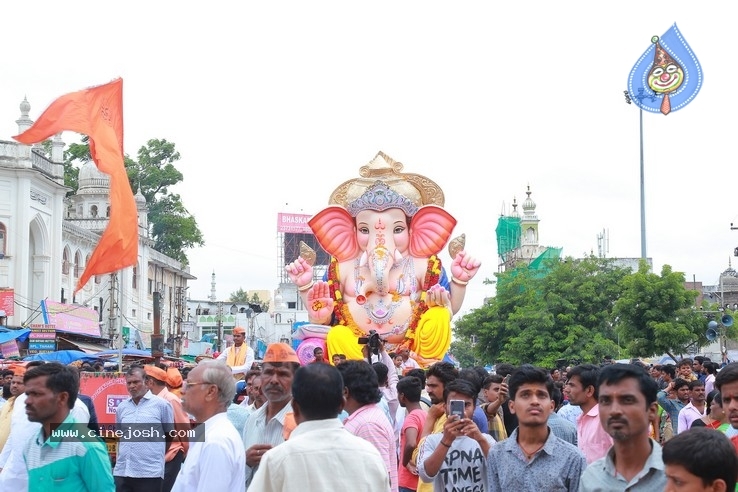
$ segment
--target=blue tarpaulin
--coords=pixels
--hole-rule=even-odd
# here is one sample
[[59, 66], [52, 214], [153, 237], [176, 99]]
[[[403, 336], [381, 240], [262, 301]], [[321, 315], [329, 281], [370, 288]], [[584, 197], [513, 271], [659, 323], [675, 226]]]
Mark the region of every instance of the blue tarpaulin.
[[47, 361], [56, 361], [62, 364], [67, 365], [75, 361], [80, 360], [92, 362], [96, 361], [98, 358], [93, 354], [89, 354], [82, 351], [74, 350], [63, 350], [54, 352], [35, 354], [24, 358], [23, 361], [32, 361], [36, 360]]
[[2, 327], [0, 327], [0, 344], [8, 342], [14, 340], [25, 341], [28, 337], [30, 333], [30, 329], [12, 330]]

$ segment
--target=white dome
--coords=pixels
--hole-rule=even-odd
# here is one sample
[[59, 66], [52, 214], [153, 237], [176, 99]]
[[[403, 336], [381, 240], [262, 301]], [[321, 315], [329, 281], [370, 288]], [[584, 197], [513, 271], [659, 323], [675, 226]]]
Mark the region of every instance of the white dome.
[[80, 169], [78, 177], [78, 194], [85, 194], [102, 193], [107, 194], [109, 191], [109, 185], [110, 179], [108, 175], [99, 170], [93, 161], [87, 161]]

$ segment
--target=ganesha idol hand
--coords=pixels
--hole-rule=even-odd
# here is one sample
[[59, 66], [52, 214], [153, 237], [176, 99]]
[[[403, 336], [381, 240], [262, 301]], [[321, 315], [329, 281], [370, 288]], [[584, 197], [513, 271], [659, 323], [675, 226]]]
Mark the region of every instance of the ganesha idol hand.
[[437, 284], [430, 287], [427, 292], [426, 297], [426, 302], [429, 308], [436, 306], [443, 306], [451, 309], [451, 301], [450, 294], [444, 287], [439, 284]]
[[469, 255], [465, 251], [461, 251], [454, 257], [450, 268], [452, 276], [452, 282], [456, 280], [455, 284], [463, 286], [475, 276], [481, 266], [481, 262], [477, 259]]
[[306, 300], [306, 305], [308, 312], [308, 317], [312, 323], [321, 324], [329, 324], [334, 307], [334, 301], [330, 295], [330, 288], [328, 282], [318, 281], [308, 290]]
[[313, 267], [304, 259], [299, 256], [296, 260], [286, 265], [285, 270], [287, 272], [290, 279], [298, 288], [302, 292], [308, 289], [313, 277]]

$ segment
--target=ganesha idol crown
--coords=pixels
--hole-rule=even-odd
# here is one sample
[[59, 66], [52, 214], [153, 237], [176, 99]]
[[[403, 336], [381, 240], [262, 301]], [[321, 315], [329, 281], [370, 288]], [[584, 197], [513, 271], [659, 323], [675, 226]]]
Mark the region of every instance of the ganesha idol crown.
[[409, 216], [413, 216], [417, 211], [418, 207], [425, 205], [435, 205], [443, 207], [445, 200], [443, 192], [437, 184], [425, 176], [409, 173], [401, 173], [404, 165], [380, 151], [373, 160], [359, 169], [360, 177], [346, 181], [333, 191], [329, 200], [329, 204], [343, 206], [354, 217], [362, 210], [373, 210], [380, 211], [392, 208], [400, 208]]
[[365, 210], [382, 211], [394, 208], [402, 209], [408, 217], [411, 217], [417, 212], [418, 208], [412, 201], [394, 191], [381, 181], [376, 181], [376, 183], [357, 199], [348, 204], [347, 210], [352, 217], [356, 217], [358, 213]]

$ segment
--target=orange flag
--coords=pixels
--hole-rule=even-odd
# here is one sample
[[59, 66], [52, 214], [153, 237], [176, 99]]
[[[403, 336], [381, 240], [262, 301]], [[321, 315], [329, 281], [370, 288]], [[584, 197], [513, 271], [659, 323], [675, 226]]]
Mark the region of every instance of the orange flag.
[[64, 130], [85, 134], [89, 137], [90, 153], [99, 170], [110, 175], [110, 212], [109, 223], [78, 282], [75, 292], [80, 290], [92, 276], [114, 272], [137, 263], [138, 249], [138, 230], [137, 209], [124, 164], [123, 148], [122, 79], [119, 78], [107, 84], [64, 95], [54, 101], [29, 129], [13, 139], [25, 144], [37, 143]]

